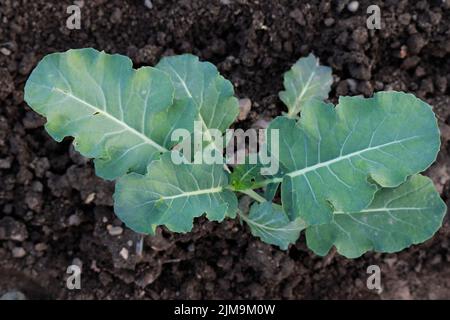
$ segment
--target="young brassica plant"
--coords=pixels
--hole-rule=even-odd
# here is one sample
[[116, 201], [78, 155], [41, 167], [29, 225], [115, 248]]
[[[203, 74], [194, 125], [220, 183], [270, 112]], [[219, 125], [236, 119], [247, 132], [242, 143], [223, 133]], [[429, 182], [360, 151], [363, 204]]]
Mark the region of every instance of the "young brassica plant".
[[[195, 163], [189, 156], [180, 164], [173, 163], [173, 155], [184, 156], [176, 147], [180, 141], [173, 141], [172, 134], [179, 128], [194, 136], [200, 131], [204, 134], [204, 149], [222, 152], [211, 129], [223, 134], [238, 115], [238, 103], [231, 83], [222, 77], [214, 66], [189, 54], [164, 58], [154, 67], [145, 67], [135, 70], [127, 57], [108, 54], [91, 49], [79, 49], [47, 55], [33, 71], [25, 86], [25, 99], [32, 109], [47, 118], [46, 129], [55, 140], [60, 141], [67, 136], [73, 136], [75, 148], [83, 155], [94, 159], [96, 174], [103, 178], [117, 180], [114, 198], [116, 213], [127, 226], [139, 233], [152, 234], [162, 225], [175, 232], [189, 232], [192, 228], [194, 218], [205, 214], [208, 219], [218, 221], [238, 216], [247, 223], [252, 233], [266, 242], [285, 249], [299, 238], [300, 232], [305, 230], [308, 245], [316, 254], [325, 255], [333, 245], [344, 257], [355, 258], [368, 251], [394, 252], [429, 239], [441, 225], [447, 208], [429, 179], [419, 174], [434, 162], [440, 146], [440, 136], [436, 119], [430, 106], [412, 95], [399, 92], [381, 92], [368, 99], [360, 97], [340, 97], [337, 107], [322, 101], [328, 97], [332, 81], [330, 68], [321, 66], [313, 55], [301, 59], [284, 75], [285, 90], [279, 95], [289, 111], [272, 121], [266, 131], [279, 130], [279, 141], [270, 141], [271, 135], [266, 135], [265, 151], [275, 154], [271, 147], [277, 145], [278, 172], [269, 176], [261, 173], [262, 163], [237, 165], [233, 170], [222, 164]], [[238, 210], [238, 196], [243, 193], [256, 200], [248, 213]], [[200, 130], [194, 123], [201, 123]]]

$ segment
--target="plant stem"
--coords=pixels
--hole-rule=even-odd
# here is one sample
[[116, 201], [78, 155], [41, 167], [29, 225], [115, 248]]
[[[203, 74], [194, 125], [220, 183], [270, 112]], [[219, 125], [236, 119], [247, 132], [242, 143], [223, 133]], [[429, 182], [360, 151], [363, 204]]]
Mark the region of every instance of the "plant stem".
[[258, 194], [258, 193], [251, 189], [247, 189], [243, 190], [239, 190], [239, 192], [243, 193], [249, 196], [255, 200], [259, 202], [266, 202], [267, 200]]

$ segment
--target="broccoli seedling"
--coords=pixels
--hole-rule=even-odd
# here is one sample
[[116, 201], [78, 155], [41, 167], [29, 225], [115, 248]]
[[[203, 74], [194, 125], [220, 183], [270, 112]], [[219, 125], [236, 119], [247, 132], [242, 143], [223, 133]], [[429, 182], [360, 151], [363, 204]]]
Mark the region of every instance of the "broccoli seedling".
[[[283, 91], [279, 97], [287, 106], [289, 112], [272, 120], [266, 132], [278, 131], [275, 137], [269, 134], [261, 147], [279, 160], [279, 171], [265, 175], [261, 153], [257, 154], [257, 164], [239, 164], [231, 170], [225, 163], [198, 163], [179, 149], [180, 141], [173, 141], [173, 134], [180, 129], [195, 137], [199, 130], [205, 135], [201, 142], [204, 152], [222, 152], [216, 143], [217, 133], [222, 134], [231, 126], [238, 114], [238, 103], [231, 83], [220, 75], [215, 66], [188, 54], [163, 58], [156, 66], [133, 69], [131, 60], [121, 55], [111, 55], [91, 49], [77, 49], [48, 55], [37, 66], [26, 83], [25, 99], [31, 108], [47, 118], [46, 130], [57, 141], [72, 135], [75, 148], [83, 155], [94, 159], [96, 174], [105, 179], [117, 180], [114, 201], [115, 212], [126, 225], [137, 232], [153, 235], [156, 227], [163, 225], [174, 232], [189, 232], [192, 228], [194, 218], [205, 214], [208, 219], [216, 221], [238, 217], [249, 225], [251, 233], [266, 242], [285, 249], [299, 238], [300, 232], [305, 229], [307, 244], [316, 254], [325, 255], [334, 245], [340, 254], [353, 259], [372, 249], [379, 252], [394, 252], [429, 239], [441, 225], [447, 208], [429, 178], [419, 175], [434, 162], [440, 146], [440, 135], [435, 116], [430, 106], [413, 95], [394, 91], [376, 93], [372, 98], [341, 97], [337, 106], [324, 102], [331, 88], [331, 69], [320, 65], [313, 55], [301, 59], [285, 74]], [[238, 209], [238, 197], [241, 193], [255, 199], [248, 214]], [[173, 162], [174, 156], [186, 160], [179, 163]]]

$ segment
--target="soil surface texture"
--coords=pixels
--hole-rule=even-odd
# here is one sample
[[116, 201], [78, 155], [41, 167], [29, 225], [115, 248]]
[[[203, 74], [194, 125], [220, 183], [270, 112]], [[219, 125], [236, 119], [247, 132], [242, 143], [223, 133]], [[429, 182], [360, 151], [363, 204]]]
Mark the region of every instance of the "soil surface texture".
[[[437, 161], [425, 174], [431, 177], [448, 206], [450, 201], [450, 0], [420, 1], [397, 0], [352, 2], [347, 0], [278, 1], [262, 0], [87, 0], [75, 1], [81, 8], [81, 30], [71, 30], [66, 27], [67, 8], [73, 1], [15, 0], [0, 0], [0, 294], [20, 292], [28, 299], [355, 299], [450, 299], [450, 224], [446, 216], [443, 226], [431, 240], [396, 254], [370, 253], [351, 261], [332, 252], [326, 257], [317, 256], [307, 249], [303, 235], [287, 252], [266, 244], [251, 235], [247, 227], [230, 220], [220, 224], [201, 218], [196, 220], [194, 230], [187, 234], [176, 234], [160, 229], [155, 237], [144, 237], [141, 255], [136, 248], [141, 244], [141, 237], [125, 227], [114, 215], [112, 198], [114, 184], [95, 177], [92, 162], [74, 151], [69, 138], [60, 143], [54, 142], [44, 130], [45, 120], [32, 111], [23, 100], [23, 87], [30, 73], [40, 59], [48, 53], [84, 47], [129, 55], [136, 67], [156, 64], [162, 56], [190, 52], [217, 65], [221, 73], [233, 83], [238, 97], [251, 99], [251, 110], [233, 125], [240, 128], [261, 127], [286, 109], [277, 96], [282, 87], [282, 76], [297, 59], [312, 52], [325, 64], [333, 68], [334, 82], [329, 101], [335, 102], [340, 95], [371, 95], [377, 91], [393, 89], [412, 93], [431, 104], [438, 117], [442, 136], [442, 145]], [[367, 266], [378, 264], [382, 271], [382, 293], [366, 288]], [[82, 290], [66, 289], [67, 267], [73, 263], [82, 267]], [[381, 30], [367, 30], [367, 6], [377, 3], [381, 10]]]

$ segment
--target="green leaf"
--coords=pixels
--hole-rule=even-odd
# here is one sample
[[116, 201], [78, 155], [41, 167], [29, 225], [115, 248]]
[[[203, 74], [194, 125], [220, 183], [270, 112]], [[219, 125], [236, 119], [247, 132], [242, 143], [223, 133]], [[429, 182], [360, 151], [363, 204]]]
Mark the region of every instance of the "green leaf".
[[[440, 146], [439, 130], [436, 119], [429, 105], [412, 95], [399, 92], [382, 92], [369, 99], [357, 97], [341, 97], [337, 107], [314, 100], [305, 105], [299, 122], [285, 117], [277, 117], [270, 125], [268, 130], [279, 129], [279, 150], [280, 170], [285, 173], [284, 177], [265, 181], [266, 183], [281, 182], [281, 195], [283, 207], [291, 220], [300, 217], [310, 225], [330, 223], [333, 217], [333, 211], [360, 211], [370, 204], [378, 187], [395, 187], [405, 181], [408, 176], [424, 171], [435, 159]], [[268, 141], [269, 150], [272, 144]]]
[[248, 216], [240, 215], [240, 216], [249, 226], [252, 234], [262, 239], [264, 242], [275, 245], [286, 251], [290, 243], [295, 243], [299, 237], [300, 232], [306, 227], [304, 223], [301, 219], [297, 219], [291, 222], [280, 206], [272, 204], [271, 202], [264, 202], [260, 204], [254, 203], [251, 208]]
[[331, 85], [333, 81], [331, 68], [319, 65], [319, 60], [312, 53], [308, 57], [299, 59], [288, 72], [284, 73], [284, 83], [285, 91], [280, 92], [279, 96], [288, 108], [289, 111], [287, 116], [291, 118], [296, 117], [300, 111], [302, 106], [310, 100], [315, 98], [316, 99], [323, 100], [327, 98], [331, 89]]
[[316, 254], [326, 255], [330, 248], [334, 245], [339, 253], [349, 258], [355, 258], [370, 250], [381, 252], [396, 252], [415, 244], [422, 243], [431, 237], [441, 226], [446, 210], [446, 206], [435, 189], [431, 180], [421, 175], [414, 175], [408, 181], [396, 188], [388, 188], [379, 190], [376, 194], [374, 200], [369, 207], [358, 212], [344, 211], [334, 212], [332, 223], [316, 226], [308, 227], [306, 231], [307, 244]]
[[177, 232], [187, 232], [192, 229], [193, 219], [206, 213], [208, 220], [221, 221], [226, 217], [235, 217], [237, 209], [237, 199], [234, 193], [228, 190], [228, 175], [223, 169], [223, 165], [191, 164], [185, 164], [175, 165], [171, 158], [171, 153], [167, 152], [162, 155], [160, 159], [154, 161], [149, 164], [146, 175], [132, 173], [119, 178], [117, 183], [114, 197], [115, 201], [115, 212], [124, 223], [136, 232], [152, 234], [156, 225], [165, 225], [171, 230]]
[[266, 178], [265, 176], [261, 175], [260, 171], [262, 167], [260, 164], [251, 164], [247, 163], [248, 159], [246, 159], [246, 163], [237, 165], [231, 174], [231, 185], [234, 191], [238, 191], [248, 189], [256, 189]]
[[175, 98], [182, 100], [190, 100], [199, 112], [196, 120], [202, 121], [203, 130], [210, 129], [217, 129], [223, 132], [234, 122], [239, 112], [238, 101], [234, 94], [234, 90], [231, 82], [222, 77], [215, 66], [208, 62], [200, 62], [198, 57], [188, 54], [177, 56], [165, 57], [157, 64], [157, 68], [169, 74], [175, 86]]
[[173, 103], [174, 89], [169, 76], [158, 69], [147, 67], [134, 70], [130, 59], [120, 55], [111, 55], [92, 49], [77, 49], [48, 55], [41, 61], [32, 73], [25, 86], [25, 100], [37, 112], [47, 118], [46, 129], [55, 140], [60, 141], [67, 136], [73, 136], [76, 149], [85, 156], [95, 158], [96, 173], [102, 178], [113, 179], [130, 171], [144, 173], [148, 162], [173, 146], [169, 136], [175, 128], [185, 128], [192, 131], [193, 121], [196, 116], [196, 111], [188, 102], [178, 101]]

